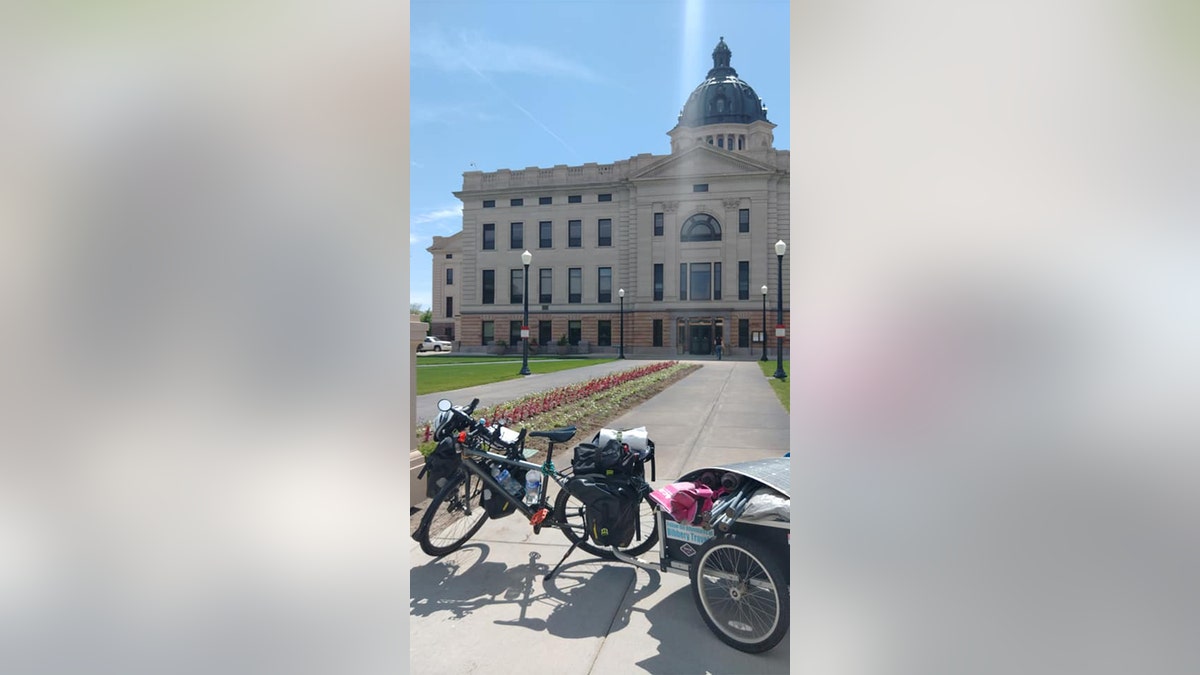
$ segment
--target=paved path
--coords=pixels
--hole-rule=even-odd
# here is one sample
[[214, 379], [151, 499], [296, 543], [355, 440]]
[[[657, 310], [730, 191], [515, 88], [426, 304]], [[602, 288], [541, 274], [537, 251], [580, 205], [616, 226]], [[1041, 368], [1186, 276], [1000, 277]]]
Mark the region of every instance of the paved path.
[[[695, 608], [687, 576], [646, 571], [625, 564], [599, 561], [577, 550], [550, 583], [542, 578], [567, 550], [566, 538], [556, 530], [534, 533], [520, 515], [486, 523], [472, 542], [456, 553], [435, 560], [427, 556], [412, 541], [410, 581], [411, 671], [429, 675], [486, 672], [500, 675], [529, 673], [527, 654], [533, 653], [541, 667], [569, 675], [621, 673], [788, 673], [790, 649], [787, 639], [767, 654], [749, 655], [726, 646], [709, 631]], [[647, 426], [656, 446], [659, 487], [694, 467], [783, 455], [788, 449], [788, 416], [754, 362], [707, 361], [702, 368], [613, 422], [615, 426]], [[595, 430], [582, 430], [578, 438], [589, 437]], [[656, 550], [642, 557], [657, 560]]]

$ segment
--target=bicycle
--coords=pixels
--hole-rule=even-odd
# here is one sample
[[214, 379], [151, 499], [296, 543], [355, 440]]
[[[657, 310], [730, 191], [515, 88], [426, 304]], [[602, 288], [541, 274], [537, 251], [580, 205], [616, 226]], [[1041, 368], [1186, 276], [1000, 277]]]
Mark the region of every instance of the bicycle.
[[[618, 555], [637, 556], [651, 549], [658, 541], [658, 528], [654, 503], [648, 496], [641, 498], [634, 537], [628, 545], [602, 547], [589, 540], [583, 502], [567, 487], [574, 474], [572, 469], [558, 470], [553, 463], [555, 445], [570, 441], [578, 431], [573, 426], [543, 431], [521, 430], [515, 439], [506, 441], [502, 423], [489, 427], [485, 421], [470, 418], [479, 402], [477, 398], [468, 406], [454, 406], [444, 398], [438, 405], [440, 412], [435, 440], [451, 438], [461, 459], [458, 467], [433, 498], [413, 536], [426, 554], [439, 557], [457, 550], [473, 537], [491, 516], [483, 503], [485, 490], [498, 497], [529, 520], [535, 534], [547, 527], [559, 528], [572, 543], [563, 559], [545, 578], [550, 579], [576, 547], [603, 559], [619, 559]], [[510, 494], [491, 474], [492, 467], [506, 467], [514, 474], [537, 470], [542, 476], [539, 492], [531, 505], [524, 502], [523, 489]], [[526, 436], [544, 438], [549, 442], [545, 462], [538, 464], [526, 460]], [[559, 490], [552, 507], [547, 500], [550, 481], [558, 484]], [[488, 451], [500, 448], [504, 453]]]

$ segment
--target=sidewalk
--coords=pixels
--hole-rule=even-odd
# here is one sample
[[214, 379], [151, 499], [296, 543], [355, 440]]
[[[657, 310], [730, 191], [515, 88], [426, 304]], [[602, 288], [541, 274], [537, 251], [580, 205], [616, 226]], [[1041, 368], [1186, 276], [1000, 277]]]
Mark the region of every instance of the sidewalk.
[[[485, 672], [502, 675], [540, 669], [571, 675], [622, 673], [788, 673], [788, 639], [767, 654], [749, 655], [728, 647], [707, 629], [693, 601], [687, 576], [646, 571], [622, 563], [598, 561], [577, 549], [549, 583], [542, 578], [566, 551], [569, 543], [559, 531], [544, 530], [537, 536], [519, 515], [487, 522], [471, 542], [455, 553], [434, 561], [411, 542], [410, 630], [412, 672], [431, 675]], [[754, 362], [705, 361], [703, 367], [612, 423], [616, 426], [646, 426], [656, 444], [658, 485], [669, 483], [685, 471], [700, 466], [780, 456], [788, 451], [788, 416]], [[595, 430], [581, 430], [571, 444], [591, 436]], [[657, 560], [656, 549], [642, 557]]]

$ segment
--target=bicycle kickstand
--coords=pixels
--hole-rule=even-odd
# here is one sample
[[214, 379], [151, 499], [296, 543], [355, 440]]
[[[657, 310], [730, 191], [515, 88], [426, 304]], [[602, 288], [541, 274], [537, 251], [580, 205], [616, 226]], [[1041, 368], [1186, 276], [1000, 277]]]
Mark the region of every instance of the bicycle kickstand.
[[580, 542], [576, 541], [569, 548], [566, 553], [554, 568], [549, 573], [544, 576], [544, 581], [548, 581], [559, 569], [569, 556], [578, 546]]

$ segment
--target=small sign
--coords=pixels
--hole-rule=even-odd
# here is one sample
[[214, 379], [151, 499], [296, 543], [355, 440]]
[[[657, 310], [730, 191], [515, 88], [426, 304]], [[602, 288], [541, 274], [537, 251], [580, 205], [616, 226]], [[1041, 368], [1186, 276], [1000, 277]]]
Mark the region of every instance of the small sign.
[[530, 334], [528, 327], [523, 327], [520, 332], [521, 339], [522, 338], [529, 338]]
[[786, 337], [786, 330], [783, 326], [778, 326], [775, 331], [776, 337]]

